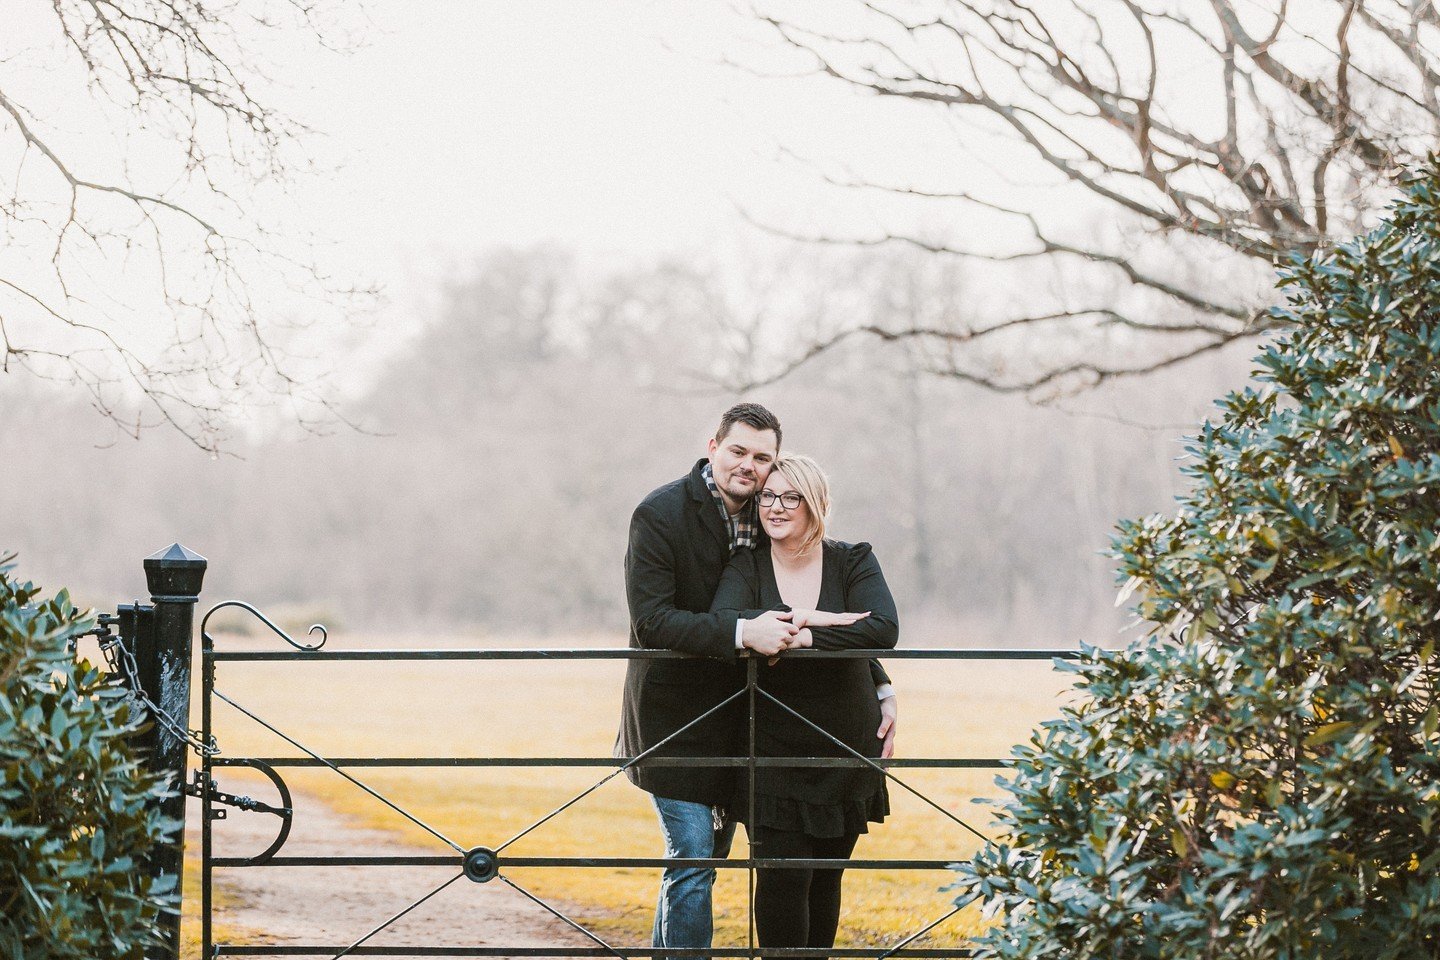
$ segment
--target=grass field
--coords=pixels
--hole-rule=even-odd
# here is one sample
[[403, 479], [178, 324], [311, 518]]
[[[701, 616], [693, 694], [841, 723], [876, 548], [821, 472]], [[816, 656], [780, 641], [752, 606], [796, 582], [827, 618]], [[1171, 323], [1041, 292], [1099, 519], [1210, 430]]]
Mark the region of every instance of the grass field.
[[[217, 689], [323, 756], [609, 756], [617, 723], [623, 661], [503, 662], [224, 663], [217, 670]], [[887, 663], [901, 696], [899, 754], [911, 757], [1002, 757], [1040, 721], [1056, 714], [1069, 682], [1046, 661], [996, 663], [917, 660]], [[602, 768], [432, 769], [356, 769], [349, 772], [462, 846], [498, 846], [610, 772]], [[517, 856], [661, 856], [654, 812], [644, 794], [619, 776], [506, 850]], [[507, 875], [605, 937], [627, 944], [648, 944], [658, 870], [556, 868], [507, 870]], [[948, 871], [853, 871], [848, 872], [839, 945], [889, 944], [949, 912]], [[892, 783], [892, 816], [860, 841], [855, 857], [959, 859], [971, 854], [979, 842], [966, 831]], [[450, 849], [329, 770], [284, 770], [288, 782], [342, 812], [442, 854]], [[896, 775], [988, 835], [988, 811], [970, 801], [995, 794], [993, 770], [898, 770]], [[299, 752], [225, 703], [215, 702], [215, 731], [228, 756], [295, 755]], [[716, 893], [717, 945], [745, 944], [747, 891], [745, 870], [722, 870]], [[923, 941], [935, 945], [954, 945], [974, 931], [978, 917], [962, 911]], [[332, 641], [333, 646], [431, 647], [455, 644], [431, 637]], [[221, 788], [265, 798], [269, 790], [240, 771], [223, 770]], [[619, 639], [600, 642], [560, 637], [545, 646], [623, 645]], [[227, 649], [270, 641], [227, 638], [220, 645]], [[733, 856], [745, 856], [742, 828]], [[295, 830], [305, 828], [300, 808]]]

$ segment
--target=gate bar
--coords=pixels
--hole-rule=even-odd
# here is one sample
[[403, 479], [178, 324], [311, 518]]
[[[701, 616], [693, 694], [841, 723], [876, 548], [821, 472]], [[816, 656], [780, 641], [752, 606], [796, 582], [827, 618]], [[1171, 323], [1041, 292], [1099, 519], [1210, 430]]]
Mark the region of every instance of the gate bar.
[[[229, 651], [209, 650], [205, 655], [216, 662], [319, 661], [494, 660], [581, 660], [694, 659], [693, 655], [673, 651], [625, 648], [549, 649], [404, 648], [319, 651]], [[1074, 649], [919, 648], [915, 649], [855, 650], [826, 650], [802, 649], [786, 651], [786, 658], [863, 659], [1030, 660], [1076, 659], [1080, 652]]]
[[[624, 957], [648, 958], [672, 956], [702, 958], [868, 958], [872, 960], [876, 957], [876, 948], [736, 948], [620, 947], [609, 950], [599, 947], [472, 947], [360, 946], [349, 950], [343, 945], [220, 945], [215, 946], [216, 955], [255, 956], [334, 956], [342, 951], [347, 955], [368, 956], [433, 957], [611, 957], [618, 953]], [[901, 948], [882, 952], [885, 957], [946, 958], [968, 958], [975, 955], [969, 948]]]
[[[256, 760], [273, 767], [469, 767], [622, 767], [630, 765], [635, 758], [560, 757], [368, 757], [315, 758], [293, 757], [215, 758], [215, 766], [248, 766], [247, 760]], [[893, 758], [886, 760], [875, 759], [874, 764], [884, 767], [938, 769], [984, 769], [1005, 767], [1008, 762], [997, 758]], [[757, 767], [871, 767], [869, 763], [850, 757], [817, 758], [813, 757], [756, 757]], [[748, 765], [746, 757], [659, 757], [642, 759], [636, 766], [652, 767], [742, 767]]]
[[[683, 866], [729, 869], [748, 869], [751, 861], [725, 858], [586, 857], [535, 857], [505, 856], [501, 861], [505, 867], [574, 868], [663, 868]], [[259, 864], [248, 858], [213, 858], [212, 866], [232, 868], [338, 866], [444, 866], [453, 868], [463, 861], [458, 857], [440, 855], [403, 855], [399, 856], [275, 856]], [[776, 859], [754, 858], [753, 865], [761, 868], [854, 869], [949, 869], [955, 859], [880, 859], [858, 860], [810, 859]]]

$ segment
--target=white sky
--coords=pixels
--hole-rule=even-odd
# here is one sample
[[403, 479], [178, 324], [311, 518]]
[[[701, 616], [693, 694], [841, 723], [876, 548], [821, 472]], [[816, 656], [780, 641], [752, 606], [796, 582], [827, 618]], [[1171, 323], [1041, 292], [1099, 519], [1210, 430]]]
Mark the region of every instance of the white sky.
[[330, 58], [314, 92], [298, 91], [296, 111], [324, 128], [331, 139], [326, 152], [349, 160], [340, 177], [313, 186], [303, 203], [324, 231], [370, 251], [381, 266], [399, 250], [414, 258], [434, 250], [463, 251], [500, 243], [568, 242], [600, 254], [645, 257], [713, 242], [733, 229], [736, 198], [761, 215], [804, 215], [804, 201], [835, 204], [835, 195], [816, 190], [795, 196], [814, 176], [776, 157], [777, 143], [818, 154], [923, 149], [936, 124], [912, 110], [917, 122], [911, 137], [896, 136], [896, 107], [858, 96], [830, 82], [760, 79], [703, 57], [720, 49], [738, 50], [754, 26], [717, 0], [570, 0], [517, 3], [457, 0], [395, 0], [370, 4], [377, 26], [367, 47], [353, 56]]

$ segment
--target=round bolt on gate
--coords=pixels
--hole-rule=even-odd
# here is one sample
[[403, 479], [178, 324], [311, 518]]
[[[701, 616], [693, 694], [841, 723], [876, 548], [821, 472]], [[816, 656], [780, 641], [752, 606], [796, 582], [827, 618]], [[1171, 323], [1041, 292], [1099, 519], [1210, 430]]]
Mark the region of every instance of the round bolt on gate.
[[495, 851], [484, 847], [477, 847], [468, 851], [464, 856], [463, 867], [464, 873], [467, 878], [478, 883], [486, 883], [499, 875], [499, 858]]

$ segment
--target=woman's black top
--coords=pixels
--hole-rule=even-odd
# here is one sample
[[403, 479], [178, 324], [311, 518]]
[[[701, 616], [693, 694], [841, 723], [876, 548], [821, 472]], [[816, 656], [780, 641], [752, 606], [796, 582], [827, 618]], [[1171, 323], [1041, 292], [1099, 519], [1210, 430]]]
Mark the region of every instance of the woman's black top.
[[[782, 656], [772, 667], [759, 662], [755, 728], [757, 757], [878, 757], [882, 742], [876, 735], [882, 717], [868, 661], [861, 659], [826, 659]], [[749, 776], [741, 776], [730, 812], [741, 822], [824, 837], [867, 832], [867, 822], [881, 822], [889, 811], [884, 774], [871, 767], [756, 767], [754, 813], [750, 812]], [[817, 609], [830, 612], [870, 612], [870, 616], [847, 627], [811, 628], [814, 649], [892, 649], [898, 641], [898, 621], [893, 599], [869, 543], [851, 544], [828, 540], [823, 543], [822, 574]], [[711, 611], [789, 609], [779, 595], [769, 543], [751, 550], [741, 550], [732, 558], [718, 586]]]

